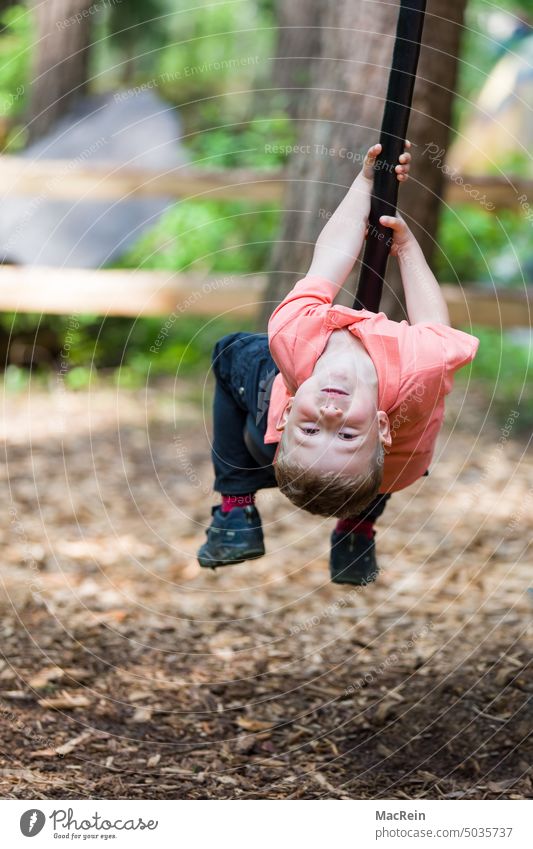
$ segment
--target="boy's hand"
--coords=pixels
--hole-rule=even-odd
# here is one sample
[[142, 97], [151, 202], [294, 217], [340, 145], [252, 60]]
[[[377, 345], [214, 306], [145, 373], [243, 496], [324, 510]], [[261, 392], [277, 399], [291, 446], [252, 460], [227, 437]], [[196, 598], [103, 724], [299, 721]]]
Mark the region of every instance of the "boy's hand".
[[[374, 168], [376, 160], [382, 149], [381, 143], [377, 143], [369, 149], [363, 165], [362, 176], [368, 181], [373, 182], [374, 176]], [[399, 163], [395, 168], [397, 179], [401, 182], [405, 182], [408, 178], [411, 160], [411, 152], [410, 154], [411, 143], [406, 139], [404, 152], [399, 156]]]
[[396, 256], [400, 250], [411, 242], [414, 238], [406, 223], [398, 212], [395, 217], [389, 216], [381, 216], [379, 220], [382, 225], [393, 230], [393, 243], [390, 252], [392, 256]]

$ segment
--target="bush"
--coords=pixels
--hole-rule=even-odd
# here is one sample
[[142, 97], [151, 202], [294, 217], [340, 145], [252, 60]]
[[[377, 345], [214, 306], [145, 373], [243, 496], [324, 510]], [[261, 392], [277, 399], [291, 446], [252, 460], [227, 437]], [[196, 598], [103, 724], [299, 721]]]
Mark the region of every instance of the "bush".
[[162, 94], [175, 103], [181, 104], [234, 90], [239, 92], [239, 104], [243, 103], [261, 66], [271, 52], [274, 32], [270, 12], [260, 8], [253, 3], [236, 3], [223, 0], [214, 4], [203, 0], [195, 5], [173, 1], [172, 6], [173, 16], [169, 19], [170, 35], [168, 43], [160, 52], [155, 74], [161, 81]]
[[462, 381], [471, 380], [484, 391], [491, 402], [491, 406], [498, 415], [506, 419], [512, 409], [519, 411], [520, 415], [516, 422], [517, 431], [528, 432], [533, 425], [533, 382], [532, 355], [530, 346], [517, 343], [510, 333], [502, 333], [498, 330], [477, 327], [466, 330], [480, 339], [480, 345], [476, 357], [469, 367], [459, 372], [458, 379]]
[[499, 210], [497, 215], [478, 206], [464, 204], [453, 207], [442, 207], [437, 237], [437, 249], [435, 253], [435, 272], [440, 282], [484, 282], [511, 285], [533, 280], [533, 266], [531, 258], [531, 225], [520, 212], [512, 210]]
[[0, 120], [2, 124], [0, 131], [3, 148], [16, 149], [24, 144], [24, 136], [14, 124], [14, 120], [24, 109], [27, 103], [29, 71], [31, 54], [31, 46], [34, 40], [33, 35], [32, 15], [20, 4], [0, 12]]

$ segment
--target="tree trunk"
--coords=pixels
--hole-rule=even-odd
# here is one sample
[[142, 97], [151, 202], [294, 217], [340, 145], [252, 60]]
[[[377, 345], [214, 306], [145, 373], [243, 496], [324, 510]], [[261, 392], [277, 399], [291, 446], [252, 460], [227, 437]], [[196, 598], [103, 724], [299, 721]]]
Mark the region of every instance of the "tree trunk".
[[[263, 326], [273, 308], [309, 267], [316, 237], [360, 169], [362, 156], [379, 135], [396, 28], [397, 10], [390, 3], [338, 0], [324, 8], [321, 24], [320, 50], [311, 66], [311, 88], [307, 100], [306, 119], [299, 122], [298, 152], [293, 154], [289, 165], [284, 217], [279, 238], [273, 249], [272, 266], [261, 319]], [[456, 76], [458, 48], [466, 0], [429, 0], [409, 131], [413, 147], [412, 178], [400, 189], [399, 209], [412, 228], [429, 260], [433, 252], [443, 175], [424, 153], [425, 144], [435, 144], [442, 148], [447, 147]], [[392, 318], [403, 317], [401, 286], [396, 261], [391, 259], [381, 308]], [[359, 269], [359, 262], [338, 301], [351, 305]], [[313, 2], [309, 7], [309, 16], [313, 20]]]
[[85, 91], [88, 75], [89, 46], [93, 4], [88, 0], [32, 0], [37, 29], [36, 49], [33, 68], [29, 112], [27, 120], [30, 139], [39, 138], [59, 118], [68, 111], [73, 102]]
[[324, 7], [318, 0], [276, 0], [277, 46], [272, 76], [274, 86], [285, 95], [288, 114], [294, 119], [306, 114], [306, 104], [310, 88], [312, 64], [321, 51], [321, 30], [320, 23]]

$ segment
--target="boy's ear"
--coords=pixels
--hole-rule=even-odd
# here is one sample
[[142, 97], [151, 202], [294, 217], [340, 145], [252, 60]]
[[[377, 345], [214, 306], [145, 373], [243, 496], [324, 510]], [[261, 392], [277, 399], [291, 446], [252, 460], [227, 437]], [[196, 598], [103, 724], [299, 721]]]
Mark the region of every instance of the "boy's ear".
[[392, 442], [392, 438], [389, 419], [387, 415], [384, 411], [378, 411], [378, 420], [379, 438], [384, 447], [390, 448]]
[[286, 425], [289, 415], [291, 411], [294, 398], [292, 395], [288, 400], [288, 401], [276, 424], [276, 431], [283, 431]]

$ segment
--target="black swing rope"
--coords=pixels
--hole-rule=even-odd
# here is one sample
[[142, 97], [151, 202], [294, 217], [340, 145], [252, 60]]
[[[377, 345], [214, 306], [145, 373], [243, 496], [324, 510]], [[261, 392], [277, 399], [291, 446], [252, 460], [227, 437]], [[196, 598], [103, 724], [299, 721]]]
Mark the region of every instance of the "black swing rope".
[[382, 150], [376, 161], [374, 183], [369, 220], [369, 228], [354, 305], [355, 309], [366, 309], [377, 313], [379, 308], [390, 249], [392, 231], [378, 223], [381, 215], [394, 216], [396, 212], [399, 185], [395, 169], [405, 144], [420, 50], [426, 4], [426, 0], [401, 0], [392, 63], [380, 136]]

